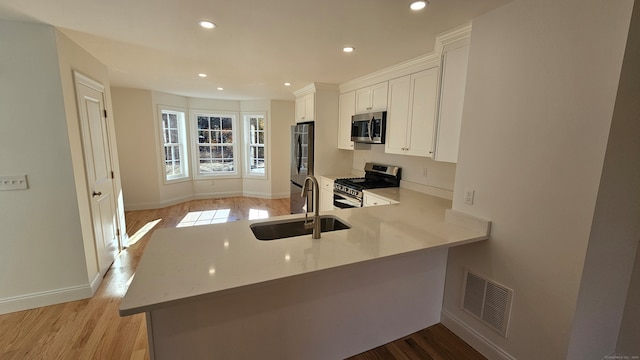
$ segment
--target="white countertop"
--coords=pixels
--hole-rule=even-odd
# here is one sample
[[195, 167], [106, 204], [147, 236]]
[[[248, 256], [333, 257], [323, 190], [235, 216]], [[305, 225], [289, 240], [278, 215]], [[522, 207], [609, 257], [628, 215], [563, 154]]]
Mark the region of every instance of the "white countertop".
[[198, 296], [223, 294], [269, 281], [411, 252], [458, 245], [488, 239], [487, 232], [473, 230], [445, 222], [445, 211], [451, 207], [451, 201], [401, 188], [371, 190], [375, 194], [400, 202], [392, 205], [336, 210], [321, 213], [336, 216], [351, 225], [351, 229], [328, 232], [323, 232], [321, 239], [313, 240], [310, 235], [267, 241], [256, 240], [249, 226], [253, 223], [303, 217], [299, 214], [254, 221], [241, 220], [229, 223], [180, 228], [159, 229], [154, 232], [132, 281], [120, 305], [120, 315], [125, 316], [160, 308]]

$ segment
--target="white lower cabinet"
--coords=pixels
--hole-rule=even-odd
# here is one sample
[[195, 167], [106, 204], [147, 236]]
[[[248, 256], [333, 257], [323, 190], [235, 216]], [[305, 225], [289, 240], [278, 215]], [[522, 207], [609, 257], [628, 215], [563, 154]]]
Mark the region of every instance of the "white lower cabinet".
[[388, 91], [387, 136], [385, 147], [386, 153], [429, 157], [433, 157], [434, 135], [434, 130], [436, 110], [437, 91], [439, 68], [435, 67], [426, 70], [389, 81]]
[[392, 201], [369, 193], [368, 192], [364, 192], [363, 197], [363, 206], [366, 207], [371, 206], [388, 205], [392, 203]]
[[320, 177], [320, 196], [319, 194], [320, 200], [320, 211], [326, 211], [333, 210], [333, 189], [334, 183], [331, 179], [324, 177]]

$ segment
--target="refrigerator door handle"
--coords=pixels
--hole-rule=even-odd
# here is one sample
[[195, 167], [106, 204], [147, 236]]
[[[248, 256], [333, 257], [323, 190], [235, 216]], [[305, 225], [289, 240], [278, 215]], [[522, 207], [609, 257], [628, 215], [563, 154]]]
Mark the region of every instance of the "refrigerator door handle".
[[302, 150], [301, 137], [302, 136], [298, 135], [297, 142], [297, 173], [300, 174], [302, 158]]

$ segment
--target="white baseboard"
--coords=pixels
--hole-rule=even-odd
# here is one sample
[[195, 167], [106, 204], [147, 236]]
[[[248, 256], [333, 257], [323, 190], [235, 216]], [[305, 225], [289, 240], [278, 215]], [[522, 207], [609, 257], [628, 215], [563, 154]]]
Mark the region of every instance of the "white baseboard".
[[41, 292], [1, 299], [0, 300], [0, 314], [4, 314], [57, 304], [61, 303], [89, 298], [94, 294], [102, 279], [98, 275], [98, 279], [94, 278], [90, 284], [76, 286]]
[[94, 277], [90, 283], [91, 296], [93, 296], [95, 294], [101, 283], [103, 278], [99, 272], [97, 273], [96, 273]]
[[461, 338], [476, 350], [489, 359], [510, 360], [516, 360], [516, 358], [512, 356], [464, 322], [449, 312], [444, 308], [441, 313], [441, 323], [455, 334]]

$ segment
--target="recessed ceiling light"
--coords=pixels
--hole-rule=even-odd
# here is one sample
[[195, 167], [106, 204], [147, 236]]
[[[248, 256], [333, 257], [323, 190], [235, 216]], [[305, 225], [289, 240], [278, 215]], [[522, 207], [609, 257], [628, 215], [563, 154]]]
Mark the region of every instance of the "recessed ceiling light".
[[284, 86], [291, 86], [291, 83], [290, 82], [286, 82], [285, 81]]
[[200, 26], [206, 29], [212, 29], [216, 27], [216, 25], [212, 22], [205, 20], [203, 20], [199, 22], [199, 24]]
[[422, 1], [415, 1], [411, 3], [410, 8], [415, 11], [423, 9], [428, 5], [428, 1], [424, 1], [420, 0]]
[[355, 48], [351, 46], [347, 46], [343, 48], [343, 52], [348, 53], [354, 52]]
[[199, 73], [198, 76], [202, 78], [206, 78], [207, 76], [207, 74], [203, 73]]
[[225, 89], [222, 87], [218, 87], [217, 90], [222, 91]]

